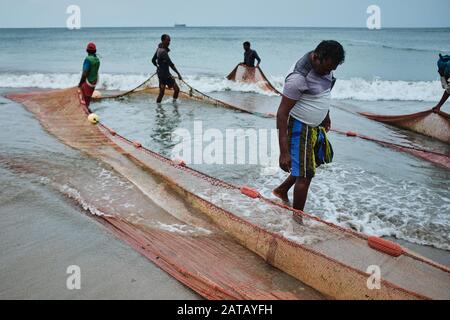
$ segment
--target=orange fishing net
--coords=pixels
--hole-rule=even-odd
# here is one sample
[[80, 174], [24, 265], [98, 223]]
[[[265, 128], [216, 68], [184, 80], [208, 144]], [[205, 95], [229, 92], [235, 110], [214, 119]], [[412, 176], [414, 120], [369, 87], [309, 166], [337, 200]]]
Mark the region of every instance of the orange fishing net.
[[370, 119], [392, 125], [400, 128], [405, 129], [425, 135], [450, 144], [450, 115], [442, 111], [435, 113], [431, 110], [422, 112], [406, 115], [389, 116], [383, 115], [377, 115], [370, 113], [359, 113], [362, 115]]
[[228, 80], [233, 81], [241, 82], [245, 83], [256, 84], [264, 90], [270, 92], [277, 94], [281, 94], [271, 83], [267, 78], [263, 72], [260, 67], [250, 67], [242, 64], [238, 64], [235, 68], [227, 77]]
[[[219, 230], [211, 235], [181, 235], [156, 228], [144, 228], [117, 217], [99, 217], [109, 228], [139, 251], [175, 277], [208, 299], [257, 299], [320, 298], [318, 291], [329, 297], [340, 299], [403, 299], [450, 298], [450, 269], [407, 252], [396, 259], [368, 247], [365, 236], [292, 209], [260, 196], [253, 199], [243, 194], [239, 188], [176, 163], [144, 147], [139, 143], [128, 140], [102, 124], [94, 125], [87, 121], [87, 108], [80, 103], [76, 88], [58, 91], [10, 95], [11, 98], [24, 104], [41, 122], [46, 129], [67, 144], [107, 163], [141, 189], [150, 192], [148, 181], [157, 179], [176, 192], [188, 204], [208, 217], [211, 228], [215, 227]], [[270, 230], [266, 222], [260, 222], [259, 218], [272, 216], [277, 219], [293, 213], [304, 217], [304, 226], [291, 222], [291, 233], [302, 238], [297, 240], [286, 237], [284, 229], [279, 231]], [[367, 286], [368, 275], [366, 271], [368, 264], [375, 264], [390, 272], [381, 280], [381, 290], [370, 290]], [[184, 93], [188, 97], [194, 97], [198, 94], [194, 91]], [[142, 92], [146, 88], [141, 86], [136, 92]], [[307, 288], [304, 283], [315, 289]]]
[[[254, 300], [287, 299], [324, 299], [320, 293], [281, 271], [272, 267], [257, 255], [239, 244], [235, 239], [219, 229], [205, 217], [200, 227], [209, 229], [211, 233], [194, 234], [174, 232], [152, 226], [131, 223], [126, 217], [108, 216], [94, 217], [105, 224], [108, 228], [138, 251], [174, 277], [207, 299], [250, 299]], [[145, 192], [154, 192], [151, 182], [158, 173], [154, 169], [165, 171], [177, 170], [177, 175], [181, 177], [182, 167], [178, 167], [171, 161], [155, 153], [148, 152], [144, 153], [132, 143], [101, 125], [93, 125], [87, 119], [88, 109], [80, 103], [77, 88], [56, 91], [10, 95], [9, 97], [25, 105], [39, 120], [46, 130], [68, 145], [108, 164]], [[214, 184], [218, 188], [229, 189], [229, 185], [191, 170], [188, 178], [193, 184], [192, 177], [200, 176], [209, 188]], [[144, 210], [145, 203], [132, 203], [136, 209]], [[161, 221], [161, 216], [156, 213], [154, 219]], [[138, 159], [137, 154], [145, 155]], [[186, 208], [191, 205], [185, 202]], [[121, 148], [120, 144], [127, 149]]]

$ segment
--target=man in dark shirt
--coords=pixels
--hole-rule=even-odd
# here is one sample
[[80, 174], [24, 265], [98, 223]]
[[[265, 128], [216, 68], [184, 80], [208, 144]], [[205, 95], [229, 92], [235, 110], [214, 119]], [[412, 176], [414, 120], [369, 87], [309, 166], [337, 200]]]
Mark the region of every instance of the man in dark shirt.
[[259, 65], [261, 62], [261, 60], [257, 52], [256, 51], [251, 49], [251, 45], [250, 42], [246, 41], [248, 42], [244, 42], [243, 46], [244, 48], [244, 60], [243, 64], [249, 67], [255, 67], [255, 60], [259, 61], [258, 62], [257, 67], [259, 67]]
[[157, 103], [161, 103], [165, 93], [166, 86], [170, 89], [174, 89], [174, 96], [173, 94], [174, 103], [178, 98], [180, 89], [174, 79], [170, 72], [169, 67], [177, 73], [179, 80], [182, 80], [182, 77], [171, 60], [169, 56], [170, 51], [169, 47], [171, 40], [170, 36], [166, 34], [161, 36], [161, 42], [158, 47], [152, 59], [152, 63], [157, 67], [157, 73], [159, 80], [159, 87], [160, 91], [157, 99]]

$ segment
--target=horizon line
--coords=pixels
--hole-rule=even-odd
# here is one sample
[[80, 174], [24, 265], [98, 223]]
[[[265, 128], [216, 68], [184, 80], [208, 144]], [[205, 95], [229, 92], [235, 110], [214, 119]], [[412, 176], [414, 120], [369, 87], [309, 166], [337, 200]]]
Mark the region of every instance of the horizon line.
[[116, 28], [171, 28], [175, 29], [196, 28], [281, 28], [292, 28], [325, 29], [363, 29], [373, 31], [379, 31], [385, 29], [450, 29], [450, 26], [432, 27], [402, 26], [398, 26], [384, 27], [378, 30], [371, 30], [366, 27], [348, 26], [223, 26], [219, 25], [215, 26], [203, 26], [187, 25], [184, 27], [176, 27], [173, 25], [168, 25], [166, 26], [91, 26], [83, 27], [80, 29], [68, 29], [67, 27], [57, 26], [23, 27], [0, 27], [0, 29], [67, 29], [71, 31], [77, 31], [85, 29]]

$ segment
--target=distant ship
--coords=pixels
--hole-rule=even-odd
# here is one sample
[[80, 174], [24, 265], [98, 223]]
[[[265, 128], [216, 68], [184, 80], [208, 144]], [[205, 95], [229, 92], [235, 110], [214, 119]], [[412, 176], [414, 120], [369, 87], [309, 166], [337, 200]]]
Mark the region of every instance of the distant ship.
[[185, 28], [188, 26], [185, 24], [175, 24], [174, 27], [177, 28]]

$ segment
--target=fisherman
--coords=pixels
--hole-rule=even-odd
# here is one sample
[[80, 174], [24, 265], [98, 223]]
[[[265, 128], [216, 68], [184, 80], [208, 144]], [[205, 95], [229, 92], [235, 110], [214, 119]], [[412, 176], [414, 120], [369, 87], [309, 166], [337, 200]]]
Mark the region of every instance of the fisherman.
[[100, 61], [97, 55], [96, 56], [97, 49], [95, 44], [91, 42], [87, 46], [86, 50], [88, 54], [84, 61], [82, 75], [78, 86], [83, 96], [83, 99], [87, 107], [89, 107], [93, 93], [98, 82], [98, 73], [100, 66]]
[[259, 61], [258, 62], [257, 66], [258, 68], [261, 62], [261, 59], [256, 51], [251, 49], [251, 45], [250, 42], [247, 41], [243, 43], [244, 53], [244, 62], [240, 64], [242, 64], [246, 65], [246, 66], [254, 68], [255, 66], [255, 60]]
[[450, 94], [450, 56], [446, 55], [447, 56], [442, 56], [440, 53], [439, 57], [441, 58], [438, 61], [438, 71], [440, 75], [441, 79], [442, 88], [445, 90], [441, 99], [439, 103], [433, 108], [433, 112], [438, 113], [439, 113], [441, 108], [445, 103], [448, 99]]
[[279, 162], [281, 169], [290, 174], [288, 178], [278, 187], [273, 191], [274, 195], [289, 203], [288, 192], [295, 184], [293, 207], [299, 210], [304, 210], [310, 183], [315, 174], [316, 167], [322, 163], [331, 163], [333, 152], [325, 134], [331, 129], [331, 123], [329, 110], [330, 106], [330, 94], [336, 80], [333, 76], [333, 71], [345, 61], [345, 52], [341, 44], [332, 40], [321, 42], [315, 50], [304, 55], [295, 65], [286, 78], [282, 98], [277, 115], [277, 127], [279, 131], [280, 158]]
[[157, 98], [157, 103], [161, 103], [165, 93], [166, 86], [170, 89], [174, 89], [173, 101], [176, 102], [178, 98], [180, 90], [174, 78], [170, 72], [169, 67], [176, 72], [180, 81], [182, 80], [182, 77], [171, 60], [169, 56], [170, 49], [169, 48], [171, 40], [170, 36], [164, 33], [161, 37], [161, 42], [158, 47], [152, 59], [152, 63], [157, 67], [157, 73], [159, 81], [159, 94]]

